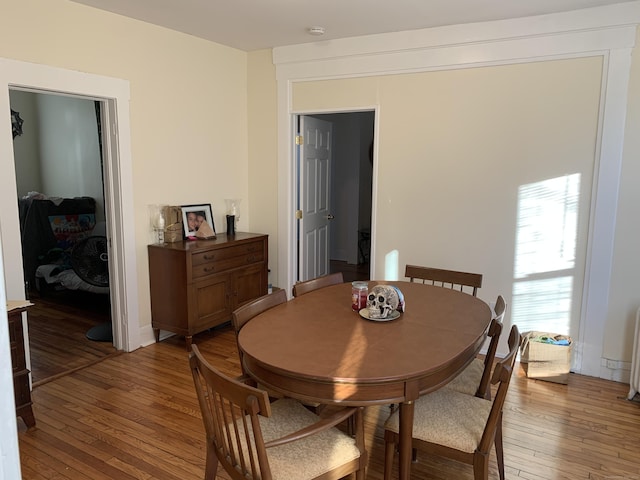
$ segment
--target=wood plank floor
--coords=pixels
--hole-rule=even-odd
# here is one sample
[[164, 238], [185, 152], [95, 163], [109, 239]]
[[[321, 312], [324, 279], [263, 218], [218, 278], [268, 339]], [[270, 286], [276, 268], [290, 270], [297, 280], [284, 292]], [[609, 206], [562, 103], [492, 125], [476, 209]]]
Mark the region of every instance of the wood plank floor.
[[[205, 453], [204, 434], [182, 339], [173, 337], [160, 343], [119, 355], [36, 387], [33, 392], [36, 426], [28, 431], [20, 419], [18, 425], [23, 479], [160, 479], [173, 480], [203, 478]], [[625, 400], [628, 385], [572, 374], [568, 386], [527, 379], [518, 364], [504, 411], [506, 479], [545, 479], [640, 480], [640, 405]], [[240, 373], [234, 335], [229, 326], [194, 336], [194, 341], [213, 364], [228, 374], [235, 375]], [[383, 453], [382, 426], [388, 407], [368, 408], [366, 413], [367, 447], [371, 453], [367, 479], [382, 480]], [[470, 466], [422, 455], [412, 466], [412, 479], [473, 479]], [[490, 478], [498, 478], [494, 457], [492, 453]], [[218, 479], [229, 479], [226, 474], [219, 472]], [[397, 460], [393, 472], [397, 477]]]
[[84, 292], [76, 292], [67, 290], [58, 292], [50, 291], [45, 296], [31, 295], [31, 301], [34, 305], [29, 308], [27, 314], [28, 321], [32, 379], [35, 385], [87, 366], [106, 357], [117, 353], [112, 343], [89, 340], [86, 336], [87, 330], [102, 323], [111, 321], [109, 299], [108, 295], [101, 295]]
[[330, 273], [343, 272], [344, 282], [350, 282], [358, 280], [370, 280], [370, 268], [369, 263], [355, 264], [348, 264], [346, 261], [330, 260]]

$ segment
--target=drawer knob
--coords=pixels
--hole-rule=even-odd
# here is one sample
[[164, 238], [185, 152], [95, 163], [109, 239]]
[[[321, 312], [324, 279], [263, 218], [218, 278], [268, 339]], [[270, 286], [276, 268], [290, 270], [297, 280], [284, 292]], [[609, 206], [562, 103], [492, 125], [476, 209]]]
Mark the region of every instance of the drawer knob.
[[204, 270], [204, 272], [208, 273], [213, 272], [215, 271], [215, 267], [205, 267]]
[[202, 257], [206, 260], [211, 260], [215, 259], [215, 254], [206, 254]]

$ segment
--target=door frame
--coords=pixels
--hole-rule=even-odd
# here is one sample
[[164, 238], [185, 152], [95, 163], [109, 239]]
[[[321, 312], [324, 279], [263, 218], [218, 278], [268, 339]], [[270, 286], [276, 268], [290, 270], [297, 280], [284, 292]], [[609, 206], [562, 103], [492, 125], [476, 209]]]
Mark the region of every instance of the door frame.
[[[55, 67], [0, 58], [0, 111], [10, 111], [9, 89], [30, 90], [36, 92], [75, 96], [102, 101], [105, 122], [103, 132], [105, 206], [110, 248], [110, 278], [114, 345], [118, 350], [131, 351], [140, 346], [137, 280], [133, 206], [133, 189], [129, 109], [130, 95], [129, 82], [125, 80], [63, 69]], [[0, 207], [0, 217], [3, 227], [4, 255], [8, 298], [25, 299], [19, 222], [16, 202], [17, 194], [12, 136], [9, 116], [0, 116]], [[15, 204], [15, 209], [6, 207]]]
[[[278, 284], [287, 285], [286, 291], [290, 291], [298, 276], [299, 262], [299, 244], [301, 233], [299, 229], [299, 223], [295, 217], [298, 202], [300, 174], [298, 160], [298, 152], [295, 140], [298, 133], [298, 118], [305, 116], [319, 116], [335, 114], [344, 114], [366, 112], [374, 114], [373, 161], [371, 211], [371, 238], [369, 260], [369, 267], [372, 275], [375, 268], [375, 216], [377, 192], [377, 152], [378, 108], [374, 106], [342, 109], [333, 109], [329, 111], [312, 110], [308, 111], [296, 111], [291, 114], [292, 136], [292, 143], [291, 148], [292, 154], [290, 172], [292, 179], [291, 197], [293, 200], [291, 214], [289, 216], [294, 220], [288, 242], [292, 245], [290, 262], [288, 268], [288, 279], [283, 284], [279, 275]], [[332, 213], [335, 213], [335, 206], [332, 206]], [[279, 273], [282, 267], [279, 262]], [[332, 249], [329, 245], [329, 255]]]

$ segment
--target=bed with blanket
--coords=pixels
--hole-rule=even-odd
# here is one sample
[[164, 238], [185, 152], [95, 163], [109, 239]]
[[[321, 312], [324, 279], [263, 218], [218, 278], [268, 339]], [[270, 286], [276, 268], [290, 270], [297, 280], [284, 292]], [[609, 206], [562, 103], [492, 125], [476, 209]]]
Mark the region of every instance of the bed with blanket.
[[[38, 289], [42, 294], [48, 288], [80, 290], [103, 294], [109, 293], [108, 280], [108, 271], [104, 222], [96, 223], [96, 200], [90, 197], [60, 198], [49, 197], [38, 193], [32, 193], [19, 200], [20, 223], [25, 281]], [[87, 275], [89, 260], [100, 271]], [[85, 249], [90, 239], [93, 250]], [[101, 251], [97, 253], [95, 245], [99, 246]], [[99, 259], [97, 263], [93, 261], [95, 257]], [[81, 245], [83, 250], [79, 252]]]

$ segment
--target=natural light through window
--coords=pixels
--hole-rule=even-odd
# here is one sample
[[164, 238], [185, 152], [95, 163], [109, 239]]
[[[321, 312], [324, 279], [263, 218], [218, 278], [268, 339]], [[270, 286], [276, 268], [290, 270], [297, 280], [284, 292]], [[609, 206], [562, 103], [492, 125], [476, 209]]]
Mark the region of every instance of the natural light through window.
[[521, 331], [535, 330], [568, 335], [570, 331], [571, 311], [576, 260], [576, 250], [580, 181], [580, 174], [573, 174], [521, 186], [518, 193], [518, 209], [513, 296], [512, 301], [512, 321], [518, 325]]
[[385, 255], [385, 270], [384, 279], [391, 281], [397, 281], [399, 277], [398, 270], [399, 272], [399, 254], [398, 250], [392, 250]]

